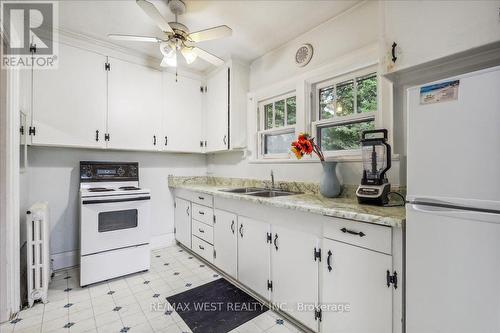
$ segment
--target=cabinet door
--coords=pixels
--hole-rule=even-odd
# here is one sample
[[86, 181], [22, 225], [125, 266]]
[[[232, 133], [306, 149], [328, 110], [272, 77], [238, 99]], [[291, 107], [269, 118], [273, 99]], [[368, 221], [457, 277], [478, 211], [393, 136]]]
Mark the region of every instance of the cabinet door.
[[238, 221], [238, 277], [239, 281], [263, 297], [269, 300], [269, 292], [267, 287], [267, 283], [270, 279], [270, 245], [267, 241], [267, 234], [270, 230], [270, 225], [263, 222], [248, 218], [239, 216]]
[[[349, 311], [334, 311], [330, 309], [322, 309], [322, 332], [337, 332], [362, 333], [366, 332], [377, 333], [383, 333], [392, 332], [392, 286], [387, 287], [386, 280], [387, 270], [392, 271], [392, 256], [331, 240], [323, 239], [323, 255], [322, 304], [330, 306], [335, 305], [343, 305], [351, 307]], [[327, 267], [330, 263], [331, 270]]]
[[[318, 323], [315, 318], [315, 307], [318, 303], [319, 287], [319, 260], [314, 257], [315, 249], [319, 249], [319, 241], [316, 236], [282, 227], [278, 226], [272, 226], [271, 230], [273, 243], [271, 246], [271, 274], [273, 285], [271, 296], [273, 302], [277, 304], [286, 304], [283, 310], [287, 312], [301, 322], [313, 330], [318, 332]], [[308, 308], [301, 308], [302, 305], [308, 305]]]
[[174, 219], [175, 227], [175, 237], [177, 241], [189, 248], [191, 248], [191, 206], [190, 202], [179, 198], [175, 198], [175, 215]]
[[214, 263], [218, 268], [234, 278], [238, 277], [237, 276], [237, 216], [231, 213], [219, 210], [215, 210], [214, 239], [215, 256]]
[[78, 147], [101, 148], [105, 147], [104, 135], [106, 130], [106, 108], [107, 96], [105, 63], [107, 58], [102, 55], [59, 43], [59, 64], [57, 69], [49, 70], [34, 70], [33, 75], [33, 104], [32, 125], [36, 130], [35, 135], [32, 135], [32, 144]]
[[201, 81], [185, 77], [179, 76], [176, 83], [175, 75], [167, 72], [163, 72], [163, 88], [164, 104], [162, 112], [162, 129], [163, 135], [161, 139], [162, 150], [185, 152], [201, 152], [202, 148], [200, 144], [202, 140], [202, 99], [203, 95], [200, 89], [202, 85]]
[[109, 93], [108, 106], [108, 132], [110, 136], [108, 143], [108, 148], [138, 150], [158, 150], [161, 146], [162, 141], [160, 137], [162, 98], [162, 85], [161, 72], [147, 67], [116, 59], [109, 59], [111, 67], [108, 76], [108, 89]]
[[206, 137], [207, 143], [206, 152], [212, 152], [226, 150], [229, 148], [229, 67], [224, 67], [207, 79], [206, 108]]

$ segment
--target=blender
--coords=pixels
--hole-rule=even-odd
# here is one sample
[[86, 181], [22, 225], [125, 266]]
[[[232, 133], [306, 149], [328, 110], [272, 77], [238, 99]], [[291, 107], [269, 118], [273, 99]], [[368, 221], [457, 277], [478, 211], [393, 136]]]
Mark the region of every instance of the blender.
[[363, 176], [361, 182], [356, 192], [359, 204], [386, 205], [389, 201], [388, 197], [391, 186], [386, 176], [386, 172], [391, 168], [391, 148], [387, 141], [387, 135], [388, 133], [386, 129], [378, 129], [374, 130], [367, 130], [362, 133], [361, 145], [363, 165]]

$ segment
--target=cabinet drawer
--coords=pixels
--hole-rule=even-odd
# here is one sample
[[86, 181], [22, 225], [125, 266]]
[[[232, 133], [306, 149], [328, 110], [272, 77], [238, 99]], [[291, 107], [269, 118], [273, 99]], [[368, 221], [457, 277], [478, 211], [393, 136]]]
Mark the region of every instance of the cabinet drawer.
[[212, 195], [194, 192], [192, 194], [191, 201], [194, 203], [200, 204], [209, 207], [213, 207], [213, 197]]
[[211, 263], [213, 263], [213, 246], [201, 239], [193, 235], [192, 238], [192, 250], [203, 258]]
[[213, 244], [213, 226], [208, 225], [204, 223], [194, 220], [192, 222], [192, 231], [193, 235], [211, 244]]
[[193, 203], [192, 206], [192, 215], [193, 219], [198, 220], [196, 221], [202, 222], [211, 226], [213, 226], [213, 208], [200, 205]]
[[388, 254], [392, 254], [392, 232], [390, 227], [383, 226], [341, 219], [333, 217], [329, 217], [324, 223], [324, 237], [335, 240]]

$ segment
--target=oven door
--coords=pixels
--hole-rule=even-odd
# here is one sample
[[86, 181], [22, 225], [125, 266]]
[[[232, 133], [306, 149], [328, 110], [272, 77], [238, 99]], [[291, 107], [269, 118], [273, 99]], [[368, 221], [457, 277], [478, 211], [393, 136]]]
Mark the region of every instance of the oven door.
[[150, 240], [150, 195], [137, 196], [116, 196], [81, 198], [81, 219], [80, 224], [81, 256], [85, 255], [97, 253], [105, 251], [139, 245], [148, 244]]

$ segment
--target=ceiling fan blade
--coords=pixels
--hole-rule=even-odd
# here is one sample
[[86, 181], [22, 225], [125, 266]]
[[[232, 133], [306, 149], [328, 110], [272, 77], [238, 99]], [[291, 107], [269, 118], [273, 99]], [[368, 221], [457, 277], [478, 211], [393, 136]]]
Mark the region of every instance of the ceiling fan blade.
[[146, 42], [161, 42], [162, 40], [156, 37], [139, 36], [135, 35], [114, 34], [113, 34], [108, 34], [108, 37], [115, 40], [133, 41]]
[[231, 28], [225, 25], [215, 27], [195, 32], [189, 34], [189, 38], [194, 42], [200, 42], [205, 41], [222, 38], [226, 37], [231, 36], [232, 32]]
[[173, 32], [173, 30], [165, 19], [153, 4], [145, 0], [136, 0], [136, 2], [146, 14], [149, 17], [158, 25], [163, 32]]
[[193, 47], [193, 52], [197, 54], [199, 57], [212, 64], [216, 66], [219, 66], [224, 64], [224, 60], [204, 50], [197, 47]]

